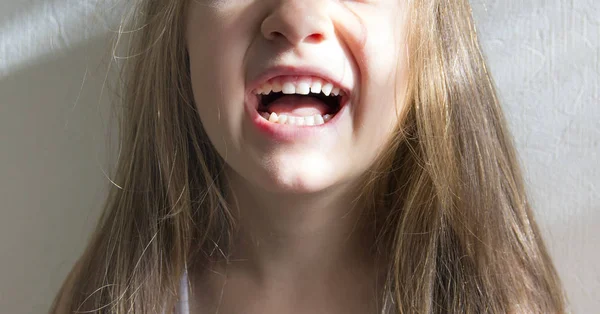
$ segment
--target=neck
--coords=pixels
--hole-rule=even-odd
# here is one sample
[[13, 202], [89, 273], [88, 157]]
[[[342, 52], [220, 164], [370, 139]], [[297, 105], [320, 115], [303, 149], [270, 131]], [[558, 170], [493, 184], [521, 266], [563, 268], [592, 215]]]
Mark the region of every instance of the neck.
[[236, 176], [230, 176], [229, 185], [228, 202], [237, 214], [238, 228], [230, 258], [233, 261], [243, 261], [243, 268], [249, 270], [262, 280], [272, 277], [306, 276], [307, 271], [315, 275], [327, 275], [347, 269], [364, 269], [372, 264], [372, 256], [368, 253], [369, 245], [373, 239], [372, 234], [362, 227], [359, 220], [362, 210], [356, 203], [356, 190], [350, 185], [332, 187], [324, 191], [304, 194], [276, 193], [263, 190]]

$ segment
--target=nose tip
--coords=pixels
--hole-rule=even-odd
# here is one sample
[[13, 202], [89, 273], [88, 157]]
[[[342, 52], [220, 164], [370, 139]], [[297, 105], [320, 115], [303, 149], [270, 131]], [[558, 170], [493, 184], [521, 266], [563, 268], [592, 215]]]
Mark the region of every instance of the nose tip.
[[332, 21], [328, 18], [323, 4], [312, 3], [316, 1], [289, 0], [291, 1], [284, 1], [263, 20], [261, 27], [261, 32], [265, 38], [272, 41], [283, 40], [288, 42], [293, 45], [301, 43], [319, 43], [327, 39], [333, 31]]

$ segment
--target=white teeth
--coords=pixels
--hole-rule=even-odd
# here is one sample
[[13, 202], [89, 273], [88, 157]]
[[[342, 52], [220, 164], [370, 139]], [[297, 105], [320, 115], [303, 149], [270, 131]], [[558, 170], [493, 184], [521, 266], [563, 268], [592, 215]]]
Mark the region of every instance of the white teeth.
[[296, 116], [292, 116], [285, 114], [277, 115], [274, 111], [273, 113], [263, 112], [258, 112], [264, 119], [269, 121], [273, 123], [293, 125], [300, 126], [315, 126], [321, 125], [332, 119], [333, 115], [329, 114], [322, 116], [319, 114], [315, 114], [311, 116], [306, 116], [300, 117]]
[[[327, 96], [344, 96], [344, 92], [339, 88], [330, 83], [314, 77], [296, 77], [294, 81], [284, 82], [284, 79], [274, 79], [269, 82], [257, 87], [255, 91], [256, 94], [268, 95], [273, 92], [281, 92], [288, 95], [293, 94], [307, 95], [311, 93], [322, 93]], [[301, 126], [312, 126], [325, 124], [333, 118], [333, 115], [329, 114], [322, 115], [318, 114], [307, 116], [293, 116], [285, 114], [278, 115], [276, 112], [258, 112], [264, 119], [273, 123]]]
[[315, 93], [317, 94], [321, 93], [322, 83], [320, 80], [314, 80], [311, 87], [311, 93]]
[[272, 91], [275, 92], [281, 92], [282, 90], [282, 85], [279, 81], [276, 81], [272, 82]]
[[321, 115], [317, 114], [314, 115], [315, 124], [318, 125], [324, 124], [324, 119]]
[[329, 96], [333, 88], [333, 84], [329, 83], [327, 83], [322, 86], [322, 93], [326, 95], [327, 96]]
[[276, 113], [274, 112], [270, 114], [269, 121], [272, 122], [276, 122], [278, 121], [278, 117]]
[[294, 94], [307, 95], [311, 93], [319, 94], [321, 92], [327, 96], [335, 96], [344, 95], [344, 92], [340, 88], [333, 85], [333, 84], [314, 77], [298, 77], [293, 81], [285, 82], [285, 79], [274, 79], [256, 88], [254, 92], [258, 95], [268, 95], [273, 92], [281, 92], [285, 94]]
[[281, 114], [278, 119], [278, 123], [282, 124], [286, 124], [288, 117], [287, 115], [283, 114]]
[[305, 125], [310, 126], [311, 126], [315, 125], [315, 121], [314, 116], [306, 116], [305, 118], [304, 116]]
[[295, 94], [296, 92], [296, 88], [293, 83], [289, 82], [287, 82], [283, 84], [282, 89], [283, 94]]
[[299, 94], [304, 95], [308, 95], [310, 92], [310, 86], [309, 84], [305, 82], [302, 82], [298, 84], [296, 88], [296, 93]]
[[262, 90], [262, 94], [266, 95], [270, 94], [272, 90], [272, 86], [268, 83], [264, 84], [261, 88]]

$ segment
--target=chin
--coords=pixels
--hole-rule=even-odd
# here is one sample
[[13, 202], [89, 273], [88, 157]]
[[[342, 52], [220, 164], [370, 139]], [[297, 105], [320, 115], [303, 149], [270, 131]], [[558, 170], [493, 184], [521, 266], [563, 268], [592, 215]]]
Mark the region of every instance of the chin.
[[264, 188], [270, 192], [299, 194], [308, 193], [314, 193], [325, 190], [335, 184], [337, 176], [336, 175], [334, 165], [327, 161], [318, 162], [305, 158], [301, 161], [291, 162], [273, 162], [264, 169], [266, 175], [262, 176], [264, 180], [262, 183]]
[[281, 193], [300, 194], [311, 194], [323, 191], [335, 184], [326, 178], [323, 178], [317, 175], [303, 173], [301, 174], [279, 174], [269, 182], [267, 183], [269, 192]]

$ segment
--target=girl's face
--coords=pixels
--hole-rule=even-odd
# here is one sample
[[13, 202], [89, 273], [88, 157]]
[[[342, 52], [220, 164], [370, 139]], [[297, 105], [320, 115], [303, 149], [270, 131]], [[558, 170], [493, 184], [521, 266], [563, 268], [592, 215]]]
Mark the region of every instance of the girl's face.
[[398, 0], [192, 0], [186, 18], [186, 42], [189, 54], [193, 93], [203, 125], [211, 141], [232, 170], [255, 186], [273, 192], [310, 193], [355, 181], [371, 165], [397, 124], [401, 97], [397, 92], [405, 83], [405, 22], [406, 3]]

